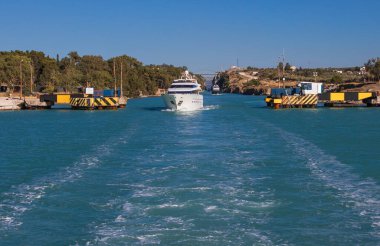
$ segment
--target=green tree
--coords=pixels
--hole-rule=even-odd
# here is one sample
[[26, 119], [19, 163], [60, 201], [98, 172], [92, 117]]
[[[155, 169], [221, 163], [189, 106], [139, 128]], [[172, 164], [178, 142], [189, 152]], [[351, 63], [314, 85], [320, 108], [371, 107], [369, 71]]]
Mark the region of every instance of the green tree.
[[282, 70], [284, 66], [283, 62], [279, 62], [277, 68], [282, 71]]
[[[39, 89], [45, 92], [53, 92], [59, 87], [63, 87], [70, 91], [74, 91], [77, 86], [85, 86], [88, 81], [95, 89], [114, 88], [114, 83], [113, 64], [115, 60], [116, 70], [117, 87], [120, 87], [121, 73], [122, 69], [123, 89], [127, 96], [137, 96], [141, 93], [145, 95], [155, 94], [158, 88], [168, 88], [173, 80], [179, 77], [186, 67], [177, 67], [165, 64], [159, 65], [145, 65], [135, 58], [125, 55], [120, 56], [105, 60], [100, 56], [86, 55], [82, 57], [75, 51], [70, 52], [67, 56], [57, 60], [58, 57], [50, 58], [41, 51], [14, 51], [0, 52], [0, 83], [5, 83], [10, 86], [20, 85], [20, 63], [25, 92], [29, 88], [31, 74], [33, 76], [31, 82], [35, 84], [34, 89]], [[203, 84], [203, 77], [197, 76], [198, 81]]]
[[286, 71], [290, 71], [291, 69], [291, 65], [288, 63], [286, 63], [285, 68]]
[[373, 77], [373, 79], [378, 80], [380, 80], [380, 58], [373, 58], [369, 60], [368, 61], [365, 65], [366, 69]]
[[342, 77], [339, 75], [335, 75], [331, 78], [330, 82], [333, 83], [342, 83], [343, 81]]

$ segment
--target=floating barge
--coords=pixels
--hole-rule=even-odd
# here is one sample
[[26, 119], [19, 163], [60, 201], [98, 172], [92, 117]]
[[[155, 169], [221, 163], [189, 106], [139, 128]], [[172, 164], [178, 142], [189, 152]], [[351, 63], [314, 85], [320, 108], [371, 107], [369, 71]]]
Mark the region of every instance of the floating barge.
[[55, 105], [66, 105], [71, 107], [71, 109], [93, 110], [110, 109], [114, 110], [120, 108], [125, 108], [127, 103], [127, 98], [120, 95], [120, 91], [108, 90], [102, 90], [94, 91], [93, 88], [86, 88], [85, 93], [65, 93], [39, 94], [33, 97], [14, 97], [6, 96], [0, 97], [0, 110], [20, 110], [25, 109], [29, 110], [44, 109], [51, 109]]
[[114, 110], [120, 108], [126, 108], [127, 100], [124, 96], [120, 96], [120, 91], [115, 92], [114, 90], [95, 90], [92, 88], [86, 88], [86, 93], [77, 94], [47, 94], [40, 96], [40, 101], [48, 103], [50, 105], [62, 104], [66, 105], [70, 105], [72, 109], [81, 110], [93, 110], [110, 109]]
[[73, 110], [74, 109], [83, 109], [87, 110], [100, 109], [117, 109], [119, 106], [119, 97], [109, 97], [91, 98], [85, 97], [87, 98], [71, 98], [70, 100], [70, 104]]
[[318, 93], [322, 91], [322, 83], [301, 82], [299, 87], [293, 88], [271, 88], [271, 94], [265, 100], [268, 106], [276, 109], [283, 108], [315, 108], [318, 103]]
[[324, 103], [325, 108], [326, 107], [359, 107], [374, 106], [379, 105], [380, 102], [378, 101], [376, 92], [327, 92], [320, 95], [319, 96], [319, 100]]
[[275, 88], [271, 89], [271, 93], [265, 100], [267, 106], [275, 109], [286, 108], [314, 108], [322, 104], [326, 107], [365, 107], [380, 106], [380, 96], [375, 92], [328, 92], [322, 93], [323, 89], [322, 83], [306, 82], [301, 82], [298, 88]]

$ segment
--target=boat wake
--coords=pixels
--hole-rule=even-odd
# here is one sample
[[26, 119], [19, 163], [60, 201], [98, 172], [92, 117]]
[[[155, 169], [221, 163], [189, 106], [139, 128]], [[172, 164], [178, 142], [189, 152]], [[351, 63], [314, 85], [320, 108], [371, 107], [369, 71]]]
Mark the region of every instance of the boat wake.
[[121, 143], [124, 144], [127, 140], [123, 137], [118, 137], [116, 141], [105, 141], [112, 144], [104, 144], [97, 147], [90, 153], [81, 156], [79, 160], [72, 165], [61, 169], [59, 172], [37, 179], [31, 184], [21, 184], [13, 187], [8, 191], [0, 194], [0, 231], [15, 229], [22, 224], [21, 216], [27, 211], [32, 209], [35, 202], [45, 196], [48, 191], [65, 184], [77, 181], [84, 175], [87, 170], [99, 167], [102, 163], [102, 158], [106, 157], [110, 155], [113, 147]]
[[178, 110], [174, 109], [163, 109], [160, 111], [165, 112], [175, 112], [179, 113], [186, 112], [196, 112], [203, 111], [214, 110], [219, 108], [219, 105], [210, 105], [206, 106], [201, 107], [203, 108], [197, 109], [193, 109], [189, 110], [185, 109]]
[[205, 106], [201, 109], [199, 110], [214, 110], [219, 108], [219, 105], [207, 105], [209, 106]]
[[101, 164], [100, 158], [109, 155], [110, 151], [106, 145], [97, 148], [93, 153], [102, 153], [101, 155], [93, 156], [86, 155], [81, 157], [81, 159], [72, 166], [65, 168], [58, 173], [38, 179], [32, 184], [21, 184], [17, 186], [13, 186], [11, 190], [0, 195], [2, 201], [0, 205], [0, 218], [1, 230], [14, 228], [19, 226], [23, 223], [20, 218], [25, 211], [32, 209], [33, 204], [36, 200], [40, 199], [45, 195], [47, 191], [63, 184], [73, 182], [81, 178], [84, 173], [87, 169], [95, 168]]
[[294, 134], [274, 126], [271, 126], [292, 148], [300, 157], [306, 159], [306, 164], [313, 176], [322, 181], [323, 181], [324, 185], [335, 190], [337, 193], [337, 197], [345, 206], [354, 210], [360, 217], [364, 217], [369, 221], [374, 232], [372, 233], [375, 237], [380, 238], [380, 187], [373, 179], [369, 178], [364, 179], [354, 173], [353, 172], [352, 168], [336, 159], [336, 157], [325, 153], [324, 151], [314, 144]]
[[[156, 205], [144, 205], [130, 201], [126, 201], [121, 198], [108, 202], [113, 206], [107, 208], [116, 211], [115, 217], [98, 224], [94, 222], [93, 229], [94, 239], [87, 242], [87, 245], [139, 244], [166, 244], [168, 235], [176, 240], [171, 243], [180, 244], [186, 242], [185, 244], [223, 244], [227, 241], [229, 245], [237, 242], [229, 241], [237, 235], [239, 235], [239, 240], [247, 242], [255, 242], [255, 245], [275, 245], [271, 240], [271, 234], [267, 232], [255, 228], [255, 224], [266, 223], [265, 219], [252, 217], [251, 210], [264, 210], [274, 204], [251, 204], [250, 208], [239, 200], [234, 200], [226, 207], [222, 205], [212, 205], [207, 202], [203, 203], [193, 203], [192, 201], [181, 203], [168, 202]], [[197, 216], [189, 216], [186, 212], [199, 210], [207, 220], [235, 223], [234, 217], [238, 217], [245, 218], [250, 225], [249, 228], [225, 228], [216, 226], [212, 230], [204, 228], [197, 228], [196, 224], [203, 220]], [[231, 207], [235, 204], [237, 204], [235, 208]], [[191, 236], [193, 234], [199, 236]], [[146, 241], [147, 237], [150, 241]]]
[[[193, 183], [185, 180], [179, 186], [162, 186], [157, 184], [171, 179], [172, 175], [179, 175], [184, 172], [198, 174], [203, 171], [198, 166], [188, 163], [173, 166], [157, 165], [153, 168], [134, 169], [137, 173], [127, 172], [120, 181], [111, 184], [114, 190], [117, 186], [120, 192], [127, 191], [122, 195], [114, 197], [103, 203], [93, 204], [97, 209], [102, 210], [104, 214], [113, 214], [102, 222], [94, 221], [91, 225], [92, 229], [88, 232], [93, 235], [93, 239], [87, 242], [87, 245], [113, 245], [124, 244], [133, 245], [148, 244], [225, 245], [246, 244], [251, 242], [257, 245], [277, 245], [271, 240], [281, 241], [275, 234], [260, 227], [269, 222], [268, 216], [274, 208], [279, 206], [280, 202], [275, 200], [273, 192], [263, 188], [264, 184], [262, 179], [246, 175], [247, 170], [255, 166], [252, 155], [248, 153], [243, 159], [240, 155], [229, 155], [232, 159], [222, 167], [226, 169], [218, 178], [212, 174], [208, 174], [213, 183], [206, 180]], [[132, 183], [130, 176], [142, 176], [143, 181]], [[188, 199], [180, 199], [187, 196], [192, 196]], [[147, 159], [155, 159], [154, 155]], [[166, 161], [171, 159], [166, 157]]]

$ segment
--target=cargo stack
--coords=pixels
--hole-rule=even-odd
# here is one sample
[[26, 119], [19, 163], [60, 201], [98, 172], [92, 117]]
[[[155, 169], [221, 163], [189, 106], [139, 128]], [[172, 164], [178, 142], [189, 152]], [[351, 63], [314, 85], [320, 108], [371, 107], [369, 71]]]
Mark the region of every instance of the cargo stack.
[[99, 90], [94, 90], [94, 88], [86, 88], [85, 94], [83, 98], [79, 97], [77, 97], [71, 98], [70, 103], [73, 109], [90, 109], [88, 110], [97, 109], [117, 109], [119, 105], [119, 98], [116, 94], [115, 96], [115, 91], [111, 89]]
[[318, 95], [323, 91], [322, 83], [308, 82], [300, 82], [299, 87], [293, 88], [272, 88], [271, 93], [265, 100], [267, 106], [275, 109], [284, 108], [315, 108], [318, 103]]

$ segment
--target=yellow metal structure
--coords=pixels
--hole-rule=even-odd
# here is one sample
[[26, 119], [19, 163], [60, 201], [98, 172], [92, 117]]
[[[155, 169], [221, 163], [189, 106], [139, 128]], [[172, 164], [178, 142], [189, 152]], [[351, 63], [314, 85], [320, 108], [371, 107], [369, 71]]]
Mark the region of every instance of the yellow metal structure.
[[291, 96], [283, 96], [282, 99], [282, 105], [285, 106], [308, 106], [317, 105], [318, 101], [317, 95], [293, 95]]
[[371, 92], [359, 92], [358, 95], [358, 100], [361, 100], [373, 97], [373, 93]]
[[319, 95], [319, 100], [324, 101], [329, 103], [332, 102], [357, 102], [362, 101], [366, 99], [377, 98], [376, 93], [372, 92], [329, 92]]
[[292, 95], [288, 96], [282, 96], [282, 98], [273, 98], [269, 97], [264, 100], [267, 104], [267, 105], [276, 109], [281, 108], [286, 108], [295, 107], [299, 108], [306, 107], [316, 107], [318, 102], [318, 96], [316, 95]]
[[99, 98], [95, 98], [94, 101], [94, 106], [97, 107], [116, 107], [118, 106], [119, 98], [117, 97], [101, 97]]
[[331, 93], [330, 96], [330, 101], [344, 101], [345, 99], [345, 94], [344, 92], [341, 92], [337, 93]]
[[71, 98], [70, 101], [71, 106], [75, 108], [86, 108], [90, 109], [94, 107], [94, 98]]
[[70, 94], [57, 94], [56, 97], [57, 97], [56, 102], [58, 104], [70, 104], [70, 100], [71, 98]]
[[119, 98], [117, 97], [106, 97], [94, 98], [90, 98], [86, 97], [88, 98], [71, 98], [70, 100], [70, 104], [73, 108], [86, 109], [101, 109], [105, 108], [116, 109], [118, 106]]

